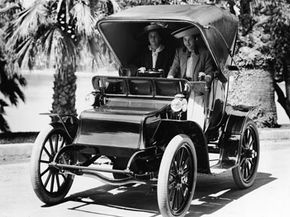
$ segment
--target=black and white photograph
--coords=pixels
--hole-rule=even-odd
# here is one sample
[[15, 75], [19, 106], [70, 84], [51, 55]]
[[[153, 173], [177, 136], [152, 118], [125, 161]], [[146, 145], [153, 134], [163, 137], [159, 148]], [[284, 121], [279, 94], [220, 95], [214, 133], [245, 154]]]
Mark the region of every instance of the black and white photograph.
[[0, 0], [0, 217], [223, 217], [286, 217], [290, 215], [290, 106], [290, 0], [22, 0]]

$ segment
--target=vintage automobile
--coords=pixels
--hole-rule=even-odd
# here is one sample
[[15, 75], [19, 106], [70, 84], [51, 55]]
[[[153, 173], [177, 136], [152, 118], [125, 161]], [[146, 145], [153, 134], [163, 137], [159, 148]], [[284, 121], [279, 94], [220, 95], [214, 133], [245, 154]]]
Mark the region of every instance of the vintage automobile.
[[[214, 6], [165, 5], [161, 6], [143, 6], [131, 8], [110, 16], [99, 21], [97, 27], [123, 70], [137, 54], [142, 44], [137, 36], [147, 24], [154, 22], [164, 22], [170, 32], [189, 26], [195, 26], [198, 30], [204, 45], [209, 51], [216, 66], [215, 76], [210, 84], [204, 81], [190, 81], [183, 79], [158, 77], [158, 72], [148, 72], [140, 76], [127, 76], [122, 69], [119, 76], [93, 76], [92, 81], [93, 89], [92, 96], [93, 101], [91, 109], [82, 112], [78, 118], [68, 115], [49, 114], [55, 120], [45, 130], [41, 131], [35, 142], [31, 160], [31, 178], [34, 191], [41, 201], [47, 204], [55, 204], [61, 202], [69, 191], [75, 176], [90, 176], [101, 180], [108, 184], [129, 186], [135, 183], [157, 186], [157, 200], [162, 216], [184, 216], [189, 209], [195, 190], [197, 173], [218, 174], [228, 170], [232, 171], [233, 178], [238, 188], [247, 188], [253, 185], [257, 171], [259, 159], [259, 135], [255, 124], [248, 116], [249, 109], [244, 106], [229, 107], [227, 103], [228, 85], [228, 71], [233, 67], [232, 60], [238, 29], [238, 20], [226, 11]], [[196, 105], [195, 96], [203, 97], [203, 106]], [[168, 34], [168, 42], [178, 45], [178, 40]], [[110, 163], [105, 165], [98, 163], [102, 159], [107, 159]]]

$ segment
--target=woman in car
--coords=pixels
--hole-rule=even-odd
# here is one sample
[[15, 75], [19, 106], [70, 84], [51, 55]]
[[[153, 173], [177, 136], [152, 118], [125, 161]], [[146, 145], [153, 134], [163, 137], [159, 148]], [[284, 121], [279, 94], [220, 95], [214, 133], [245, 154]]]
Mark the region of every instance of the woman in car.
[[167, 77], [168, 72], [172, 63], [174, 52], [169, 47], [165, 45], [164, 41], [165, 29], [166, 29], [164, 25], [157, 23], [152, 23], [144, 28], [144, 32], [147, 36], [148, 44], [144, 50], [141, 54], [136, 60], [134, 65], [138, 68], [138, 72], [141, 73], [148, 71], [163, 72], [163, 77]]
[[[190, 81], [194, 81], [203, 80], [207, 82], [209, 86], [213, 77], [214, 67], [212, 59], [210, 54], [208, 50], [203, 48], [197, 42], [199, 35], [199, 31], [196, 27], [191, 26], [180, 29], [173, 33], [174, 37], [178, 38], [182, 38], [184, 46], [177, 49], [175, 55], [174, 60], [168, 75], [168, 78], [184, 78]], [[192, 93], [189, 98], [189, 103], [187, 118], [198, 123], [203, 129], [204, 125], [205, 116], [204, 111], [204, 96], [199, 93]]]
[[192, 26], [190, 26], [178, 30], [172, 34], [177, 38], [182, 38], [184, 46], [177, 49], [175, 55], [172, 65], [168, 74], [168, 78], [186, 78], [187, 80], [196, 81], [202, 79], [206, 80], [206, 81], [210, 82], [213, 77], [214, 65], [210, 54], [208, 50], [200, 46], [200, 42], [196, 42], [199, 37], [199, 32], [197, 28]]

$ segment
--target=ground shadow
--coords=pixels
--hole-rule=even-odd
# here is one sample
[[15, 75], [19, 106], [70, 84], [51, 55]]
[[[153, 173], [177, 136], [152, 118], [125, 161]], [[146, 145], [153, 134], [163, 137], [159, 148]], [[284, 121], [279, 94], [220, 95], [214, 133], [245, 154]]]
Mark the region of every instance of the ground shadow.
[[242, 190], [237, 188], [233, 180], [230, 172], [221, 175], [216, 177], [212, 176], [203, 176], [199, 177], [199, 179], [197, 183], [195, 195], [191, 206], [189, 210], [189, 214], [186, 216], [191, 216], [198, 217], [206, 214], [210, 214], [215, 212], [233, 201], [237, 200], [247, 194], [254, 191], [259, 188], [277, 179], [268, 173], [257, 173], [257, 177], [253, 186], [247, 189]]
[[[152, 217], [160, 215], [157, 202], [157, 194], [156, 189], [148, 185], [137, 185], [130, 187], [104, 185], [99, 187], [80, 192], [72, 195], [66, 198], [66, 201], [75, 201], [80, 203], [80, 205], [68, 208], [72, 210], [83, 212], [87, 212], [98, 215], [115, 217], [128, 216], [121, 214], [123, 212], [118, 212], [119, 214], [112, 214], [100, 213], [100, 209], [95, 209], [91, 206], [102, 205], [109, 207], [113, 207], [122, 210], [147, 212]], [[277, 179], [266, 173], [258, 173], [254, 185], [250, 188], [243, 190], [238, 189], [235, 185], [232, 178], [231, 173], [223, 173], [225, 174], [215, 176], [203, 175], [198, 175], [198, 179], [195, 194], [187, 216], [194, 216], [198, 217], [206, 214], [210, 214], [215, 212], [233, 201], [238, 199], [249, 193], [254, 191], [260, 187]]]

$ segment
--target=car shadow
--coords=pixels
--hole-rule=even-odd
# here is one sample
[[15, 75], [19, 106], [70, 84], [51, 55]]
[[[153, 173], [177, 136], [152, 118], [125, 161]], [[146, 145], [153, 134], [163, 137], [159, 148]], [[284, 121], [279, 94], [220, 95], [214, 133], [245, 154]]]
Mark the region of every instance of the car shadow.
[[235, 184], [232, 177], [231, 173], [229, 172], [224, 174], [217, 177], [213, 176], [201, 176], [197, 182], [196, 191], [187, 216], [193, 216], [197, 217], [208, 214], [211, 214], [222, 208], [232, 202], [237, 200], [247, 194], [254, 191], [259, 188], [277, 179], [268, 173], [264, 173], [258, 172], [254, 185], [252, 187], [245, 189], [239, 189]]
[[[73, 194], [66, 198], [64, 202], [69, 201], [80, 202], [78, 206], [71, 207], [68, 209], [83, 212], [87, 212], [98, 215], [116, 217], [128, 216], [128, 213], [122, 212], [122, 210], [140, 212], [145, 212], [151, 217], [158, 216], [160, 215], [157, 202], [157, 189], [149, 185], [135, 185], [131, 187], [104, 185], [102, 186]], [[213, 175], [198, 175], [197, 183], [195, 191], [195, 194], [190, 207], [189, 212], [186, 216], [193, 216], [198, 217], [206, 214], [210, 214], [215, 212], [228, 204], [261, 187], [277, 179], [268, 173], [258, 172], [254, 185], [247, 189], [241, 190], [236, 187], [232, 178], [231, 173], [228, 172], [221, 175], [211, 176]], [[95, 205], [102, 205], [108, 208], [116, 208], [121, 211], [116, 214], [116, 211], [104, 212], [100, 212], [99, 206]]]

